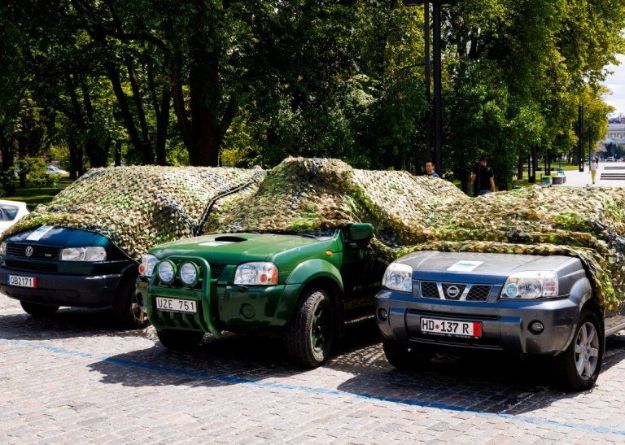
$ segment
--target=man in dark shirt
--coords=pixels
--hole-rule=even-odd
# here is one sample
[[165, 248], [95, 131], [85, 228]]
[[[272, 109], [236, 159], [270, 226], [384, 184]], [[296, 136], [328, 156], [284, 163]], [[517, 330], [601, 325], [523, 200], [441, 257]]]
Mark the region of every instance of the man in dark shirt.
[[425, 163], [425, 172], [427, 176], [437, 179], [441, 177], [435, 172], [434, 167], [433, 162], [429, 161]]
[[480, 159], [479, 162], [474, 169], [471, 175], [471, 180], [473, 184], [475, 196], [487, 194], [495, 191], [494, 173], [492, 169], [488, 164], [487, 159]]

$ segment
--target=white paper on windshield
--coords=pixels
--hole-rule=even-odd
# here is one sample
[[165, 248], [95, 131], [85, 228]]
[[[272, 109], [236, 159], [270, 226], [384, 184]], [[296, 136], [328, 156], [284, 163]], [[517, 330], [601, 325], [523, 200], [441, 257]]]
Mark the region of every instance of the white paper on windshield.
[[45, 225], [38, 228], [29, 235], [26, 239], [26, 240], [31, 241], [38, 241], [42, 238], [48, 233], [55, 228], [53, 227], [55, 226], [45, 226]]
[[459, 261], [448, 268], [447, 271], [460, 272], [470, 272], [474, 270], [478, 267], [484, 263], [481, 261]]
[[209, 242], [205, 242], [198, 244], [201, 246], [205, 246], [214, 247], [224, 245], [231, 244], [234, 242], [230, 241], [207, 241]]

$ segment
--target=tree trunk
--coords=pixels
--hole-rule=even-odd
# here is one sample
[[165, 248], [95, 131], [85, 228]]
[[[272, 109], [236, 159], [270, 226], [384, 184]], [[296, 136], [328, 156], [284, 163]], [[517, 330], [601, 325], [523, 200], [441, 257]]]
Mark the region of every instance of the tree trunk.
[[136, 74], [133, 61], [129, 55], [126, 55], [125, 61], [132, 90], [134, 103], [138, 118], [141, 131], [141, 141], [140, 152], [142, 156], [144, 164], [154, 164], [154, 159], [152, 147], [149, 135], [149, 130], [146, 119], [143, 101], [142, 94], [137, 81]]
[[128, 102], [128, 98], [123, 90], [119, 73], [116, 66], [111, 62], [107, 62], [106, 67], [107, 75], [112, 84], [113, 90], [120, 108], [123, 120], [130, 139], [131, 143], [139, 153], [143, 153], [145, 148], [135, 125], [131, 111]]
[[2, 156], [2, 161], [0, 179], [2, 187], [4, 191], [4, 196], [10, 197], [15, 195], [16, 191], [14, 172], [14, 163], [15, 161], [13, 145], [12, 141], [4, 137], [1, 130], [0, 132], [0, 152]]
[[163, 88], [160, 110], [158, 108], [157, 121], [156, 155], [158, 165], [167, 165], [166, 154], [166, 143], [170, 116], [171, 90], [167, 87]]
[[521, 181], [522, 179], [523, 181], [524, 165], [523, 156], [519, 156], [517, 163], [517, 180]]
[[95, 135], [93, 126], [95, 121], [95, 117], [89, 90], [86, 84], [82, 82], [81, 89], [82, 89], [84, 106], [87, 113], [87, 128], [88, 136], [85, 145], [85, 151], [89, 160], [91, 167], [106, 167], [108, 163], [108, 157], [109, 151], [108, 147], [102, 146]]
[[209, 53], [206, 61], [201, 61], [197, 54], [190, 71], [191, 117], [191, 125], [193, 141], [190, 159], [192, 165], [203, 166], [217, 166], [218, 164], [221, 141], [219, 137], [219, 126], [216, 108], [219, 103], [219, 97], [217, 61], [217, 54]]

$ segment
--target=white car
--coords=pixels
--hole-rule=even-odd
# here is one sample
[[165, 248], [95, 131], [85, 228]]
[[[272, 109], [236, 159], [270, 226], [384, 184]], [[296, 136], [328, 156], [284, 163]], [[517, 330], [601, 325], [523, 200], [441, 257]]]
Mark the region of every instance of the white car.
[[0, 200], [0, 235], [24, 217], [29, 214], [26, 203], [22, 202], [5, 200]]
[[52, 175], [66, 176], [70, 173], [58, 167], [53, 165], [49, 165], [46, 170], [47, 174]]

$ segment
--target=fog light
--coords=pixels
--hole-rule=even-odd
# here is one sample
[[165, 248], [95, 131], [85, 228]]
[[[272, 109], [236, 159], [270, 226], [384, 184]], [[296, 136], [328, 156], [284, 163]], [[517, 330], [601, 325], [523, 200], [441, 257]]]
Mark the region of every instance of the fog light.
[[543, 332], [544, 330], [544, 326], [542, 322], [538, 321], [534, 321], [530, 323], [529, 328], [530, 331], [535, 334], [539, 334]]
[[381, 308], [377, 310], [378, 319], [381, 321], [386, 321], [388, 318], [388, 313], [386, 309], [382, 308]]
[[241, 307], [240, 312], [243, 317], [247, 319], [252, 319], [255, 315], [255, 310], [253, 306], [249, 304], [243, 304]]

